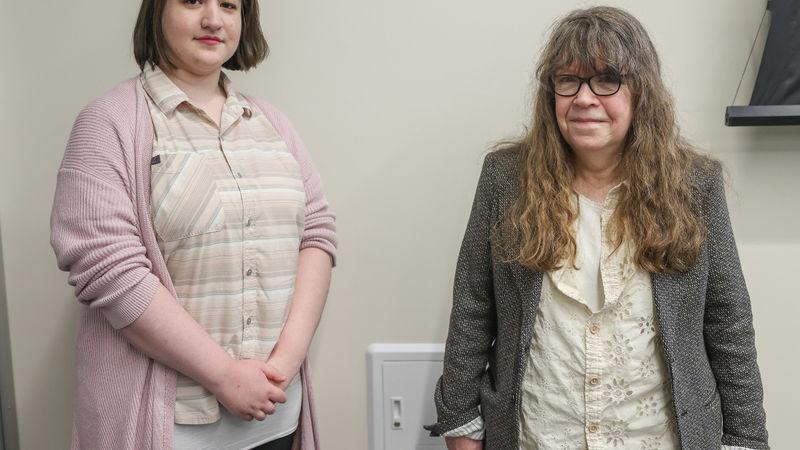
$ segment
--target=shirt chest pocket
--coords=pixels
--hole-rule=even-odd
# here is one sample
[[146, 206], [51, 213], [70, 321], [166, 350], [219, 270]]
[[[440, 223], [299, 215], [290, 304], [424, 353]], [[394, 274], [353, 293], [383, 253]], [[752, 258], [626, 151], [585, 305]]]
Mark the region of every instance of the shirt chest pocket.
[[224, 211], [217, 184], [213, 172], [202, 155], [191, 152], [179, 153], [155, 153], [151, 166], [151, 180], [152, 212], [155, 230], [163, 241], [167, 242], [219, 231], [224, 228]]

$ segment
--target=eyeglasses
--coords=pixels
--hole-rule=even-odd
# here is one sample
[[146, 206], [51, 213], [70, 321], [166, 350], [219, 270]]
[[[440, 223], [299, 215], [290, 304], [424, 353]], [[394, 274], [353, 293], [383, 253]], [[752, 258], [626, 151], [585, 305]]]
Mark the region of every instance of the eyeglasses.
[[622, 76], [611, 73], [600, 73], [588, 78], [584, 78], [573, 75], [555, 75], [551, 77], [552, 88], [557, 95], [567, 97], [576, 95], [579, 91], [583, 83], [588, 84], [592, 92], [598, 96], [609, 96], [618, 92], [622, 83]]

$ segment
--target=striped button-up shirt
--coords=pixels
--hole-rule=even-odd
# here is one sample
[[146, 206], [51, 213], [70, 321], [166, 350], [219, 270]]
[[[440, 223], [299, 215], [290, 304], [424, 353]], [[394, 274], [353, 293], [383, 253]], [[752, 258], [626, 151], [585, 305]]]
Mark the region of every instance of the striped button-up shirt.
[[[260, 110], [231, 89], [229, 78], [222, 74], [220, 83], [227, 95], [219, 125], [190, 100], [157, 66], [142, 73], [142, 82], [147, 93], [155, 131], [151, 169], [152, 214], [159, 243], [180, 303], [211, 337], [234, 358], [266, 360], [279, 337], [288, 312], [304, 230], [307, 201], [302, 168], [283, 140]], [[203, 424], [217, 421], [220, 416], [219, 405], [214, 396], [192, 379], [179, 374], [174, 420], [180, 424]]]

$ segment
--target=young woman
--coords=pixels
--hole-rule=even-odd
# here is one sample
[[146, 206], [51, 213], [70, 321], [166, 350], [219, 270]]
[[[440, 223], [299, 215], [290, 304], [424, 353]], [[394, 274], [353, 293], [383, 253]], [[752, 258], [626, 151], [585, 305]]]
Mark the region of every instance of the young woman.
[[83, 307], [77, 341], [73, 449], [259, 449], [318, 448], [306, 355], [325, 302], [335, 250], [335, 222], [308, 153], [286, 117], [269, 104], [238, 93], [221, 69], [248, 70], [264, 59], [268, 49], [259, 25], [257, 1], [143, 0], [134, 34], [134, 52], [142, 74], [122, 83], [87, 106], [77, 118], [60, 168], [52, 217], [52, 246]]

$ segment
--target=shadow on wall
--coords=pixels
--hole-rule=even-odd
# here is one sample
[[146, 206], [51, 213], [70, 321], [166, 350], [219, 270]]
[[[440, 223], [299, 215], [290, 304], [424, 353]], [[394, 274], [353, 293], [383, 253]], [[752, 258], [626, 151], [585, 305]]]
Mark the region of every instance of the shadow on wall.
[[5, 272], [3, 262], [2, 239], [2, 229], [0, 225], [0, 408], [0, 450], [19, 448], [18, 433], [13, 382], [7, 301], [5, 285]]

